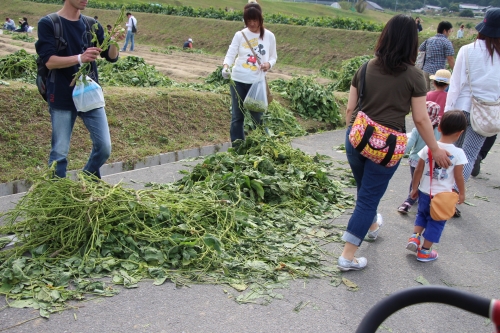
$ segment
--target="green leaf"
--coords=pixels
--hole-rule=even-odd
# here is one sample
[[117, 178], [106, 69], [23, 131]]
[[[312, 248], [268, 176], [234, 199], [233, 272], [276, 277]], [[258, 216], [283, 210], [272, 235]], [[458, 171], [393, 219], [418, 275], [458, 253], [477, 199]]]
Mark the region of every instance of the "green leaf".
[[417, 282], [421, 284], [422, 285], [430, 285], [430, 284], [427, 279], [426, 280], [423, 276], [419, 276], [414, 280]]
[[24, 299], [22, 300], [15, 300], [11, 302], [9, 302], [9, 307], [16, 308], [33, 308], [37, 309], [39, 308], [38, 301], [34, 299]]
[[7, 283], [2, 283], [0, 286], [0, 294], [6, 294], [10, 292], [13, 287], [13, 286]]
[[249, 287], [245, 284], [230, 284], [230, 286], [234, 288], [236, 290], [240, 292], [244, 291]]
[[264, 190], [262, 186], [261, 182], [257, 181], [259, 180], [252, 179], [251, 182], [251, 186], [257, 193], [259, 197], [263, 200], [264, 198]]
[[45, 308], [40, 308], [39, 312], [41, 317], [47, 318], [47, 320], [50, 316], [50, 311]]
[[351, 281], [345, 278], [342, 278], [342, 283], [347, 286], [348, 290], [351, 291], [358, 291], [359, 289], [358, 285]]
[[203, 238], [203, 240], [206, 246], [220, 254], [222, 251], [222, 245], [219, 239], [216, 237], [210, 234], [206, 234]]
[[165, 275], [164, 277], [158, 278], [155, 279], [153, 283], [156, 286], [162, 285], [167, 279], [167, 278]]

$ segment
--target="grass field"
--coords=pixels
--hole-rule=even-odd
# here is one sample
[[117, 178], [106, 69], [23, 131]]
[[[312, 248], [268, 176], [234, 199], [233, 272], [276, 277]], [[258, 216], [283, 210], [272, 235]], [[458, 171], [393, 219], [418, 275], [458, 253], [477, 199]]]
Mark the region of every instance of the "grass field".
[[[323, 67], [338, 68], [342, 60], [348, 59], [358, 55], [372, 54], [379, 33], [275, 24], [270, 24], [266, 26], [276, 35], [279, 61], [284, 64], [317, 69]], [[195, 47], [212, 54], [223, 56], [235, 32], [243, 27], [242, 23], [207, 19], [182, 17], [143, 13], [134, 13], [138, 20], [139, 32], [136, 38], [137, 43], [146, 44], [160, 48], [169, 45], [180, 45], [188, 37], [192, 37], [196, 42]], [[261, 1], [266, 12], [274, 13], [281, 9], [287, 8], [289, 14], [307, 16], [310, 10], [311, 15], [325, 15], [329, 14], [352, 17], [361, 17], [378, 22], [385, 22], [391, 17], [391, 13], [382, 13], [368, 10], [361, 14], [354, 13], [350, 11], [338, 10], [323, 5], [270, 1]], [[16, 0], [10, 0], [0, 8], [0, 16], [22, 17], [27, 16], [30, 24], [36, 26], [36, 22], [46, 13], [59, 10], [60, 6], [35, 3]], [[92, 16], [97, 15], [103, 24], [114, 21], [118, 11], [87, 8], [84, 14]], [[439, 19], [429, 19], [425, 17], [424, 22], [424, 31], [421, 35], [422, 40], [434, 34]], [[201, 6], [205, 2], [198, 0], [182, 1], [183, 5]], [[213, 6], [224, 8], [230, 1], [221, 0], [212, 2]], [[459, 47], [469, 40], [465, 39], [461, 40], [452, 40], [457, 51]], [[180, 5], [181, 1], [162, 0], [158, 3]], [[239, 0], [230, 3], [242, 5], [247, 1]], [[459, 18], [447, 18], [452, 21]]]
[[[107, 107], [114, 145], [111, 161], [136, 161], [152, 154], [228, 141], [229, 116], [229, 97], [218, 94], [151, 89], [106, 89]], [[1, 132], [0, 143], [4, 149], [0, 162], [0, 182], [24, 178], [30, 172], [45, 164], [50, 144], [50, 125], [45, 104], [38, 95], [34, 87], [16, 83], [8, 87], [0, 87]], [[274, 24], [267, 26], [277, 36], [278, 66], [287, 65], [317, 70], [321, 68], [338, 69], [342, 61], [360, 55], [372, 55], [379, 33]], [[223, 57], [234, 33], [243, 27], [242, 22], [236, 22], [141, 13], [134, 13], [139, 22], [136, 43], [161, 48], [171, 45], [179, 46], [188, 36], [196, 40], [195, 47], [213, 55]], [[281, 12], [288, 15], [307, 16], [335, 15], [366, 19], [376, 22], [386, 22], [393, 14], [368, 11], [362, 14], [333, 9], [328, 6], [267, 0], [261, 2], [265, 11], [269, 13]], [[35, 3], [18, 0], [1, 1], [0, 17], [27, 17], [30, 24], [34, 26], [39, 19], [48, 13], [59, 10], [62, 6]], [[88, 155], [90, 144], [86, 130], [77, 123], [70, 153], [70, 169], [82, 168]], [[157, 3], [206, 7], [211, 4], [215, 7], [243, 7], [246, 0], [222, 0], [211, 2], [199, 0], [176, 1], [158, 0]], [[92, 16], [97, 15], [103, 24], [115, 21], [118, 11], [87, 9], [84, 14]], [[424, 17], [424, 31], [421, 35], [422, 40], [433, 35], [440, 18]], [[464, 40], [451, 39], [457, 52], [461, 45], [470, 43], [471, 30]], [[195, 122], [189, 127], [185, 117], [187, 112], [193, 119], [212, 119], [209, 123]], [[319, 126], [315, 123], [306, 123], [309, 128]], [[458, 18], [446, 18], [454, 24]]]

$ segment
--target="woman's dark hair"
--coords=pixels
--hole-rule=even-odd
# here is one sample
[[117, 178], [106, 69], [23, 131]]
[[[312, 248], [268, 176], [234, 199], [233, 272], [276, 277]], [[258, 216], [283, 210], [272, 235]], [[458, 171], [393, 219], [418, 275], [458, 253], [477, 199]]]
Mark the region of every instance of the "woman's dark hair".
[[482, 40], [484, 40], [488, 51], [493, 61], [493, 56], [494, 50], [500, 57], [500, 38], [495, 38], [489, 37], [478, 32], [477, 39]]
[[440, 121], [439, 125], [442, 135], [451, 135], [463, 131], [467, 128], [467, 121], [464, 114], [462, 110], [452, 110], [444, 113]]
[[264, 29], [262, 10], [259, 4], [255, 3], [250, 3], [246, 5], [245, 4], [243, 15], [245, 25], [249, 26], [248, 25], [247, 21], [251, 20], [255, 20], [259, 21], [260, 29], [260, 38], [263, 39], [264, 35], [265, 27]]
[[391, 75], [395, 73], [405, 71], [408, 65], [414, 65], [416, 60], [418, 49], [418, 32], [417, 27], [413, 19], [409, 16], [399, 14], [390, 19], [385, 26], [379, 38], [375, 49], [375, 53], [377, 64], [382, 67], [382, 72]]

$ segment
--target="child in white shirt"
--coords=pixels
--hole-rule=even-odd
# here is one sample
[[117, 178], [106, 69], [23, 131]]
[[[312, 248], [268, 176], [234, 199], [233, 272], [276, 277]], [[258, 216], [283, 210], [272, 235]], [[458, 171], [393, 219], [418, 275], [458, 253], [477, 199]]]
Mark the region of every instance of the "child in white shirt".
[[[440, 238], [446, 222], [433, 220], [430, 215], [430, 192], [434, 195], [443, 192], [452, 192], [455, 182], [459, 191], [459, 199], [458, 204], [464, 203], [465, 197], [465, 187], [463, 173], [463, 168], [467, 161], [464, 151], [453, 144], [465, 130], [467, 126], [467, 122], [462, 110], [451, 111], [445, 112], [439, 124], [438, 129], [441, 134], [441, 137], [438, 142], [439, 147], [448, 151], [452, 164], [448, 169], [443, 169], [437, 166], [433, 161], [432, 165], [433, 169], [432, 191], [430, 187], [430, 171], [428, 151], [428, 146], [424, 147], [418, 154], [420, 158], [416, 167], [413, 179], [411, 197], [415, 200], [418, 196], [418, 211], [416, 216], [413, 235], [409, 239], [406, 248], [411, 251], [417, 252], [417, 260], [424, 262], [432, 261], [438, 259], [438, 253], [430, 248], [435, 243], [439, 243]], [[420, 235], [424, 236], [424, 241], [420, 249], [421, 240]]]

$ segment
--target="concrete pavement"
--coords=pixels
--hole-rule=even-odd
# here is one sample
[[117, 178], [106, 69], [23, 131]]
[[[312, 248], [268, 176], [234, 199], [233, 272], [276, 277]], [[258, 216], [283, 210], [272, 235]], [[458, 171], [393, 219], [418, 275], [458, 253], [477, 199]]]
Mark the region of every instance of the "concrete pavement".
[[[239, 305], [223, 291], [238, 294], [228, 286], [196, 285], [179, 288], [169, 282], [157, 287], [152, 285], [152, 281], [142, 281], [138, 289], [129, 290], [123, 289], [118, 296], [73, 303], [74, 309], [51, 315], [49, 320], [37, 317], [38, 311], [30, 309], [5, 309], [0, 312], [0, 331], [28, 319], [36, 318], [12, 329], [7, 332], [268, 332], [354, 332], [365, 313], [378, 301], [390, 294], [408, 287], [418, 286], [417, 277], [423, 277], [433, 285], [449, 286], [489, 298], [500, 298], [500, 232], [497, 209], [500, 201], [499, 146], [497, 143], [482, 165], [480, 177], [473, 178], [466, 184], [468, 205], [461, 205], [462, 217], [449, 220], [440, 243], [436, 245], [440, 259], [430, 263], [417, 262], [414, 254], [405, 250], [406, 242], [413, 229], [414, 210], [407, 216], [400, 215], [396, 209], [406, 197], [410, 178], [409, 167], [404, 159], [391, 182], [379, 208], [385, 223], [378, 239], [373, 243], [363, 243], [357, 255], [368, 257], [368, 266], [364, 271], [343, 273], [345, 277], [360, 286], [357, 292], [348, 291], [344, 284], [333, 288], [327, 280], [320, 279], [292, 282], [289, 289], [279, 291], [284, 295], [284, 300], [276, 300], [267, 306], [247, 304]], [[448, 306], [432, 304], [423, 304], [404, 309], [391, 317], [381, 327], [380, 332], [490, 332], [494, 330], [488, 320]], [[182, 161], [103, 177], [110, 183], [127, 182], [136, 188], [141, 188], [144, 181], [167, 182], [180, 178], [178, 171], [188, 167]], [[345, 154], [331, 149], [344, 142], [345, 130], [339, 130], [295, 139], [293, 145], [310, 154], [318, 153], [330, 156], [341, 167], [347, 168]], [[0, 197], [0, 210], [8, 209], [21, 195]], [[332, 222], [336, 224], [347, 224], [349, 217], [348, 212]], [[334, 244], [329, 249], [340, 255], [342, 245]], [[300, 304], [305, 305], [299, 312], [293, 310]], [[5, 305], [5, 300], [0, 300], [0, 309]]]

